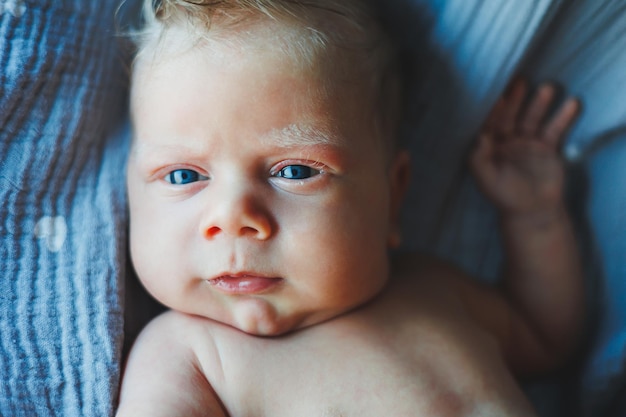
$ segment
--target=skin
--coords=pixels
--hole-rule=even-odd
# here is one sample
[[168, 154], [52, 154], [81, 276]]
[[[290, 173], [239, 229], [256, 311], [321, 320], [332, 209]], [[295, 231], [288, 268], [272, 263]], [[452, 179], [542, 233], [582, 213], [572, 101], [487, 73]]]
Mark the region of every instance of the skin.
[[[132, 110], [136, 134], [128, 169], [132, 259], [143, 285], [171, 310], [149, 323], [132, 349], [124, 375], [118, 415], [183, 416], [492, 416], [530, 416], [534, 413], [517, 386], [511, 372], [532, 373], [554, 368], [570, 355], [580, 332], [582, 296], [581, 273], [571, 227], [562, 202], [562, 164], [557, 150], [560, 140], [575, 118], [578, 105], [571, 101], [552, 118], [546, 115], [553, 98], [539, 93], [528, 108], [521, 107], [520, 90], [497, 105], [485, 126], [471, 163], [479, 184], [501, 212], [508, 264], [505, 290], [481, 286], [447, 264], [417, 254], [389, 261], [388, 244], [397, 241], [397, 213], [407, 178], [407, 155], [390, 155], [383, 138], [376, 136], [369, 97], [336, 83], [327, 95], [318, 94], [319, 79], [293, 66], [275, 51], [230, 49], [216, 45], [161, 50], [136, 66], [132, 94]], [[303, 178], [291, 178], [298, 166], [312, 167]], [[278, 277], [278, 284], [265, 286], [266, 279], [249, 276]], [[527, 197], [514, 199], [525, 189], [535, 197], [529, 205]], [[184, 174], [195, 180], [186, 184], [175, 184]], [[174, 41], [184, 43], [184, 33], [172, 33]], [[528, 122], [529, 111], [540, 115]], [[237, 278], [218, 279], [226, 273]]]
[[[131, 214], [131, 251], [135, 268], [147, 290], [167, 306], [186, 313], [209, 317], [257, 335], [275, 335], [324, 321], [371, 299], [386, 285], [388, 278], [387, 243], [394, 229], [392, 222], [400, 197], [407, 158], [399, 153], [390, 164], [383, 139], [375, 135], [374, 123], [360, 123], [369, 118], [369, 108], [349, 104], [367, 99], [351, 90], [339, 87], [328, 97], [310, 88], [319, 84], [315, 77], [303, 75], [271, 48], [250, 54], [218, 44], [192, 48], [171, 59], [168, 55], [153, 64], [139, 62], [132, 96], [135, 136], [128, 169], [128, 188]], [[199, 175], [199, 180], [184, 184], [171, 184], [172, 175]], [[253, 292], [245, 289], [264, 285], [264, 278], [275, 280], [273, 287]], [[237, 278], [219, 279], [223, 276], [239, 277], [241, 290], [233, 291]], [[174, 45], [186, 33], [172, 33]], [[294, 170], [305, 170], [305, 175], [294, 175]], [[340, 95], [351, 97], [348, 104]]]

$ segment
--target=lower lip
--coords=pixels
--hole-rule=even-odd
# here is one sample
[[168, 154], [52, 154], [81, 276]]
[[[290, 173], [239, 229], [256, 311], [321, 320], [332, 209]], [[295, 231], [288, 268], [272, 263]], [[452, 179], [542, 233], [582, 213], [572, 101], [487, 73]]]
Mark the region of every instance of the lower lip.
[[226, 276], [208, 280], [209, 284], [222, 291], [231, 294], [257, 294], [266, 292], [278, 286], [283, 280], [279, 278], [272, 278], [253, 276], [230, 277]]

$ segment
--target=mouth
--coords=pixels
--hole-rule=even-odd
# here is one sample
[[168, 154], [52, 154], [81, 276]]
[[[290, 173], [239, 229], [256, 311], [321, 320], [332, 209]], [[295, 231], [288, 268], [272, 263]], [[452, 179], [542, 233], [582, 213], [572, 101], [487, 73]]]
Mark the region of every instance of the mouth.
[[273, 277], [269, 277], [252, 273], [239, 273], [235, 274], [228, 273], [206, 280], [210, 285], [224, 293], [236, 295], [245, 295], [266, 293], [276, 288], [283, 282], [283, 278]]

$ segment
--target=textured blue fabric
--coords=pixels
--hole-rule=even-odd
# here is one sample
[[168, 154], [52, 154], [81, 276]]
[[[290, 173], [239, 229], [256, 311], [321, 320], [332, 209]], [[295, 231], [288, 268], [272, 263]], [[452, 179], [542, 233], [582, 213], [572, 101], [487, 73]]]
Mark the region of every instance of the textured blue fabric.
[[126, 217], [124, 183], [124, 160], [128, 130], [126, 122], [126, 78], [114, 26], [115, 1], [0, 0], [0, 241], [0, 416], [106, 416], [112, 414], [120, 370], [122, 327], [121, 281], [126, 269]]
[[[587, 156], [585, 164], [589, 185], [589, 215], [601, 256], [602, 273], [603, 277], [599, 303], [599, 320], [589, 361], [585, 365], [582, 382], [582, 388], [585, 393], [582, 406], [586, 416], [619, 416], [626, 415], [626, 224], [626, 178], [624, 171], [626, 164], [626, 125], [622, 130], [615, 133], [604, 145]], [[619, 408], [615, 409], [619, 402]]]

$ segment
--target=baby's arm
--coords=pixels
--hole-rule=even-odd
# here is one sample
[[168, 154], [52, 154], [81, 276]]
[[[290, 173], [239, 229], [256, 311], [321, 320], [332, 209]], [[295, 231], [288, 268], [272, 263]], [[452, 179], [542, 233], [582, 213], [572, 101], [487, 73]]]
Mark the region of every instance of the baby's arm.
[[584, 312], [582, 271], [579, 253], [571, 221], [566, 209], [563, 195], [564, 179], [564, 165], [560, 153], [562, 139], [575, 120], [579, 111], [579, 102], [569, 97], [551, 117], [549, 110], [554, 105], [555, 89], [550, 85], [541, 85], [528, 104], [524, 106], [527, 88], [523, 81], [515, 81], [505, 96], [494, 107], [479, 137], [479, 143], [470, 160], [472, 170], [481, 189], [499, 211], [505, 254], [505, 271], [503, 292], [518, 316], [511, 319], [511, 332], [508, 336], [508, 354], [511, 361], [524, 370], [544, 369], [567, 357], [580, 337]]
[[120, 395], [120, 403], [116, 416], [121, 417], [129, 416], [138, 417], [143, 416], [192, 417], [197, 416], [226, 417], [220, 401], [204, 375], [189, 342], [188, 334], [185, 330], [185, 323], [180, 321], [180, 313], [168, 312], [156, 318], [143, 330], [132, 348], [123, 377]]

